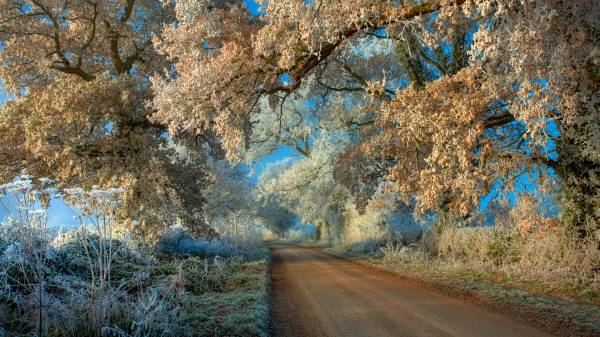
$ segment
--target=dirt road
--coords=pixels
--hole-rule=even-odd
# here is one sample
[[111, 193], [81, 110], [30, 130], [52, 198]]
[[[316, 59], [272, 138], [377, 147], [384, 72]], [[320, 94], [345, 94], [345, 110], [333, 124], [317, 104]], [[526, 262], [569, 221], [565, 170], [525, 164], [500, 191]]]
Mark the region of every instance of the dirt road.
[[382, 336], [413, 337], [429, 336], [444, 337], [448, 336], [463, 337], [509, 337], [514, 336], [533, 337], [550, 336], [535, 328], [530, 327], [504, 316], [451, 297], [412, 282], [329, 255], [317, 249], [282, 245], [271, 247], [273, 254], [272, 282], [273, 310], [272, 328], [274, 337], [291, 336], [312, 337], [336, 336], [353, 337]]

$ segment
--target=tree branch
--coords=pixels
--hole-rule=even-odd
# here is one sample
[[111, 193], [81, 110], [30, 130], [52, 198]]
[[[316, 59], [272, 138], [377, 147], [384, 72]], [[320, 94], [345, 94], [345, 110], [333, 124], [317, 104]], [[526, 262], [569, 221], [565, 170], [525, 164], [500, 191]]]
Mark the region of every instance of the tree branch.
[[65, 73], [70, 74], [76, 75], [80, 77], [84, 80], [87, 81], [91, 81], [95, 79], [95, 76], [89, 74], [84, 71], [79, 67], [71, 67], [54, 64], [50, 66], [51, 69]]
[[104, 21], [104, 25], [107, 31], [107, 39], [109, 43], [110, 58], [117, 73], [121, 74], [125, 72], [125, 65], [121, 58], [119, 54], [119, 36], [118, 32], [111, 29], [111, 25], [109, 21], [105, 19]]
[[[272, 94], [281, 91], [292, 91], [298, 88], [304, 76], [324, 60], [328, 58], [343, 42], [360, 32], [366, 29], [375, 29], [392, 23], [411, 20], [417, 17], [429, 14], [434, 12], [441, 8], [443, 0], [436, 0], [429, 3], [422, 4], [403, 9], [400, 13], [393, 18], [390, 18], [385, 14], [369, 20], [366, 20], [359, 24], [354, 25], [339, 33], [337, 39], [333, 42], [322, 43], [317, 50], [319, 50], [318, 54], [315, 53], [299, 58], [293, 67], [286, 69], [281, 69], [281, 73], [288, 73], [294, 82], [291, 86], [283, 86], [279, 85], [274, 87], [266, 88], [261, 91], [262, 94]], [[461, 5], [467, 0], [456, 0], [454, 3], [455, 7]]]
[[509, 112], [505, 112], [505, 113], [499, 115], [495, 115], [483, 121], [482, 126], [486, 129], [488, 129], [498, 127], [512, 122], [516, 120], [515, 119], [514, 116], [510, 113]]
[[54, 43], [55, 50], [48, 55], [56, 54], [59, 57], [60, 61], [55, 61], [53, 65], [50, 68], [64, 73], [77, 75], [86, 81], [92, 81], [95, 77], [87, 73], [81, 69], [81, 57], [76, 66], [72, 66], [70, 61], [66, 56], [62, 48], [62, 44], [60, 38], [60, 26], [55, 16], [53, 16], [51, 11], [38, 1], [35, 0], [31, 2], [39, 7], [42, 12], [46, 15], [51, 22], [54, 29], [54, 33], [51, 37]]
[[119, 20], [123, 23], [127, 22], [131, 16], [131, 14], [132, 14], [135, 2], [135, 0], [126, 0], [126, 4], [124, 9], [124, 13], [123, 17]]

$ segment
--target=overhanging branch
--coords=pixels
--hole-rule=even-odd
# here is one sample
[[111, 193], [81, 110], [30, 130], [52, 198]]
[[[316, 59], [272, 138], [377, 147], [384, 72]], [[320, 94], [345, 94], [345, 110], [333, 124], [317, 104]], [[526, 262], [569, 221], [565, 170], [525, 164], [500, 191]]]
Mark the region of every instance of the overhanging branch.
[[[293, 85], [278, 85], [273, 87], [265, 88], [261, 91], [261, 94], [271, 94], [282, 91], [292, 91], [298, 88], [304, 77], [314, 68], [327, 58], [344, 42], [358, 33], [367, 29], [376, 29], [394, 23], [404, 21], [408, 21], [418, 17], [432, 13], [438, 10], [442, 7], [442, 0], [437, 0], [427, 3], [413, 6], [408, 8], [402, 9], [400, 13], [391, 18], [384, 14], [374, 18], [363, 21], [361, 24], [354, 25], [346, 29], [339, 33], [337, 38], [334, 42], [323, 43], [318, 47], [319, 53], [315, 53], [299, 58], [294, 66], [286, 69], [280, 69], [280, 73], [288, 73], [293, 81]], [[454, 6], [462, 5], [467, 0], [455, 0]]]

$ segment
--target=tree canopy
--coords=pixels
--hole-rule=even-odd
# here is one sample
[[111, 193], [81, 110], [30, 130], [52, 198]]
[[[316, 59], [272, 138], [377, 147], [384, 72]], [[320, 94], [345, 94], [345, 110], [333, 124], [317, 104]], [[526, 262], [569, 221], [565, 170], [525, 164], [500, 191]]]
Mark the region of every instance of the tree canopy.
[[154, 46], [153, 39], [161, 35], [162, 26], [175, 23], [173, 6], [157, 1], [9, 1], [0, 2], [0, 38], [3, 42], [0, 72], [6, 88], [17, 97], [7, 102], [0, 112], [1, 148], [0, 157], [1, 173], [4, 180], [12, 179], [23, 170], [40, 177], [56, 177], [66, 186], [116, 186], [128, 189], [122, 218], [139, 221], [141, 233], [149, 234], [167, 226], [175, 214], [200, 233], [211, 235], [202, 219], [202, 189], [206, 184], [205, 156], [201, 148], [202, 141], [195, 136], [172, 137], [170, 141], [188, 148], [184, 151], [169, 143], [163, 126], [152, 122], [147, 118], [154, 112], [148, 103], [153, 98], [149, 77], [160, 74], [168, 64]]
[[[263, 1], [259, 15], [252, 15], [241, 0], [190, 0], [158, 2], [129, 0], [122, 2], [3, 1], [2, 6], [2, 78], [18, 96], [1, 110], [3, 176], [7, 179], [23, 168], [65, 179], [130, 187], [130, 209], [141, 214], [165, 202], [203, 229], [202, 191], [209, 183], [207, 161], [224, 156], [233, 163], [256, 160], [282, 146], [295, 150], [303, 159], [260, 181], [261, 195], [296, 213], [307, 222], [343, 222], [344, 210], [351, 208], [361, 212], [383, 200], [399, 200], [419, 215], [450, 212], [467, 218], [480, 210], [482, 198], [494, 193], [501, 198], [513, 193], [555, 193], [562, 208], [563, 222], [572, 234], [582, 238], [597, 235], [600, 221], [599, 143], [600, 69], [600, 5], [599, 1], [443, 0]], [[534, 182], [535, 192], [518, 187], [524, 176]], [[185, 157], [176, 147], [185, 147]]]

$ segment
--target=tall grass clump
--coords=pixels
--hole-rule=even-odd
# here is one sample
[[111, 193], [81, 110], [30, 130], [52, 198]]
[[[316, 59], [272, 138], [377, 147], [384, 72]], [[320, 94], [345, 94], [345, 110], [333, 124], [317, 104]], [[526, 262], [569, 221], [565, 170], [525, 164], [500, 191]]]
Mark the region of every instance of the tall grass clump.
[[[0, 274], [1, 287], [7, 295], [17, 299], [30, 314], [31, 321], [35, 323], [35, 331], [41, 336], [48, 328], [48, 301], [47, 288], [48, 272], [47, 268], [48, 252], [47, 248], [49, 240], [48, 232], [49, 220], [47, 209], [49, 199], [56, 190], [46, 186], [39, 190], [34, 190], [30, 176], [24, 175], [12, 183], [0, 186], [1, 196], [3, 198], [9, 195], [16, 200], [15, 211], [10, 213], [1, 230], [4, 238], [2, 246], [4, 253], [1, 257]], [[42, 185], [50, 185], [50, 180], [42, 180]]]
[[591, 237], [584, 239], [571, 236], [562, 228], [556, 217], [548, 217], [541, 214], [534, 200], [524, 199], [508, 211], [497, 216], [494, 226], [476, 226], [460, 217], [445, 216], [438, 219], [438, 223], [425, 232], [420, 240], [411, 245], [388, 243], [382, 251], [385, 260], [391, 263], [407, 262], [434, 265], [447, 270], [471, 270], [484, 275], [501, 275], [507, 279], [517, 280], [542, 284], [552, 291], [570, 289], [599, 293], [600, 287], [600, 251], [598, 247], [599, 238]]
[[[125, 191], [114, 189], [102, 190], [96, 187], [87, 192], [81, 189], [68, 190], [62, 196], [49, 179], [34, 180], [32, 176], [24, 175], [11, 182], [0, 187], [2, 199], [14, 205], [4, 205], [10, 216], [0, 225], [6, 241], [1, 245], [3, 249], [0, 256], [1, 296], [4, 306], [15, 308], [12, 313], [27, 320], [37, 336], [83, 334], [90, 336], [100, 336], [103, 326], [118, 321], [125, 310], [124, 305], [130, 301], [128, 294], [115, 286], [111, 279], [115, 259], [123, 245], [117, 245], [114, 236], [114, 211], [120, 204], [120, 195]], [[65, 196], [75, 207], [75, 217], [80, 223], [79, 229], [71, 234], [69, 241], [62, 238], [63, 244], [55, 242], [51, 234], [49, 208], [51, 199]], [[10, 329], [20, 329], [9, 325]]]

